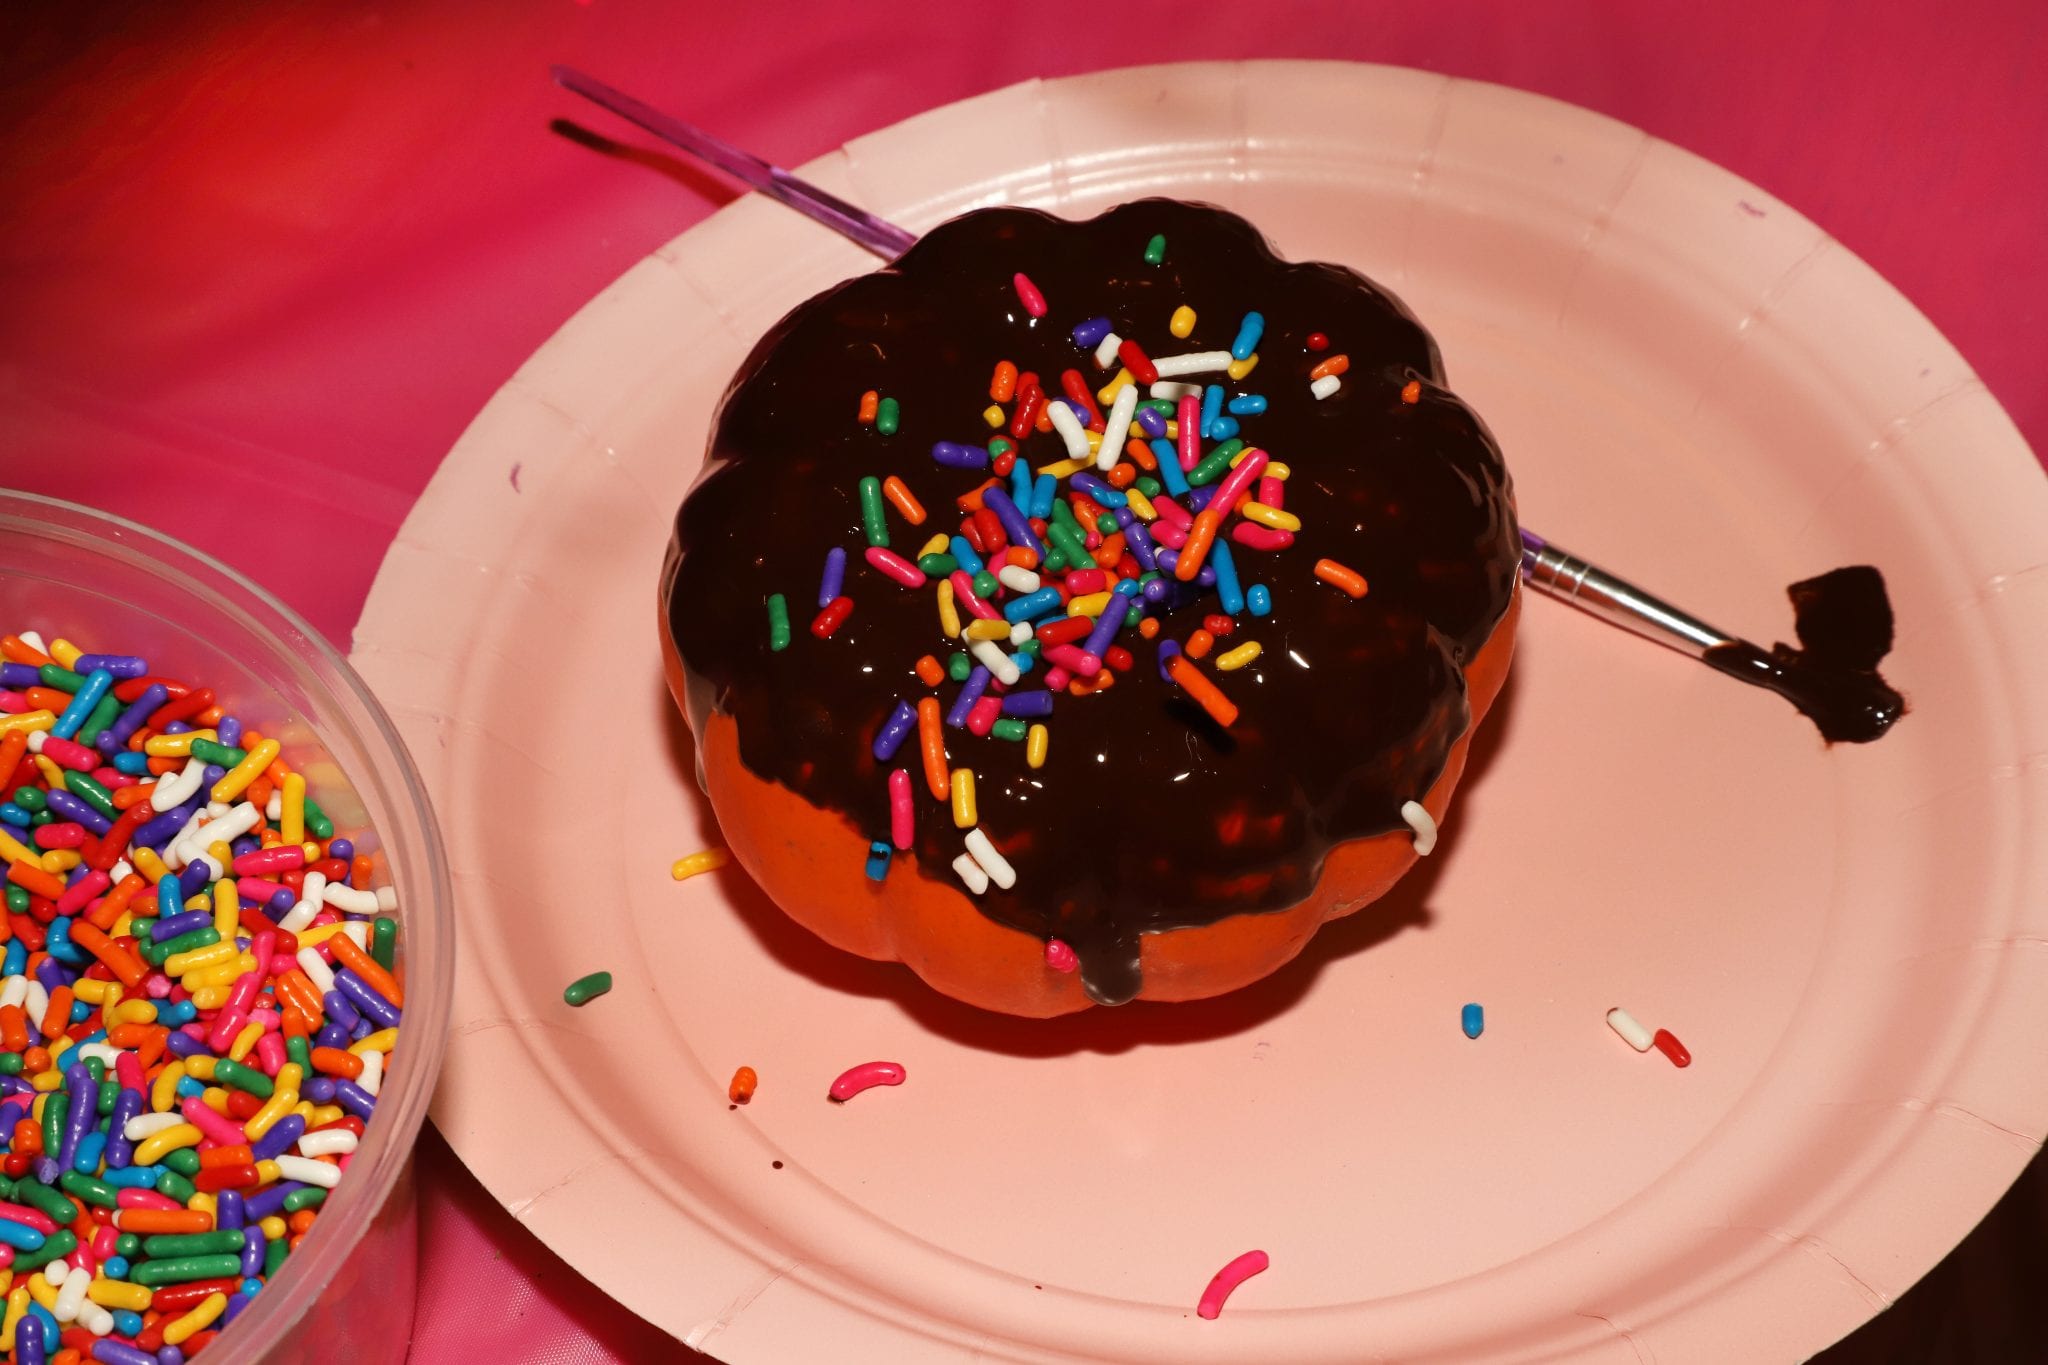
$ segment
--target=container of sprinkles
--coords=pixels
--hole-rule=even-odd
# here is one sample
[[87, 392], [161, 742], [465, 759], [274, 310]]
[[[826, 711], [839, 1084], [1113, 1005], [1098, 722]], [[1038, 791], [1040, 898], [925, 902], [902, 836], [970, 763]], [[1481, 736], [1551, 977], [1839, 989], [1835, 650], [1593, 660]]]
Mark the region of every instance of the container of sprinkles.
[[126, 1365], [331, 1359], [403, 1360], [410, 1335], [417, 1253], [411, 1155], [441, 1061], [454, 969], [448, 872], [424, 788], [389, 719], [338, 653], [295, 614], [236, 572], [150, 529], [73, 504], [0, 489], [0, 1058], [0, 1360], [86, 1359]]

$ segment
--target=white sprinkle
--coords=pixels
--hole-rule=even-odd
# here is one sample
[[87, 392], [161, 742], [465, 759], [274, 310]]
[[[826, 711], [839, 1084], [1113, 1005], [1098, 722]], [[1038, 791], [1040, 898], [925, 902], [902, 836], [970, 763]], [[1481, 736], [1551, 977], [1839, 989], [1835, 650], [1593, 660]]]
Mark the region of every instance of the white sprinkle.
[[375, 888], [375, 892], [379, 912], [387, 915], [397, 911], [397, 894], [395, 886], [389, 885], [381, 885]]
[[362, 1054], [363, 1068], [357, 1079], [357, 1084], [368, 1093], [374, 1097], [379, 1095], [384, 1071], [385, 1053], [374, 1051]]
[[[108, 1072], [112, 1072], [122, 1051], [105, 1043], [95, 1042], [79, 1044], [75, 1050], [76, 1058], [81, 1061], [96, 1057], [102, 1061]], [[71, 1057], [72, 1053], [68, 1051], [66, 1055], [67, 1060]]]
[[325, 888], [325, 903], [345, 913], [358, 914], [373, 914], [378, 910], [377, 898], [373, 891], [357, 889], [342, 882], [329, 882]]
[[356, 942], [357, 946], [367, 951], [369, 943], [370, 925], [362, 920], [351, 920], [342, 925], [341, 931]]
[[954, 870], [972, 894], [979, 895], [987, 890], [989, 883], [989, 876], [969, 854], [963, 853], [954, 859], [952, 866]]
[[25, 1002], [29, 979], [23, 974], [6, 977], [4, 983], [0, 983], [0, 1008], [11, 1006], [21, 1007]]
[[194, 756], [177, 775], [158, 780], [149, 798], [151, 807], [159, 813], [166, 812], [180, 806], [197, 791], [204, 778], [205, 762]]
[[335, 989], [333, 971], [314, 947], [300, 947], [296, 955], [296, 961], [323, 996]]
[[1016, 877], [1014, 869], [992, 843], [983, 831], [976, 827], [966, 834], [965, 843], [968, 853], [998, 887], [1007, 890], [1015, 885]]
[[1019, 565], [1005, 564], [997, 571], [997, 577], [1000, 583], [1016, 592], [1027, 594], [1038, 590], [1041, 584], [1039, 576], [1034, 572]]
[[1411, 800], [1403, 804], [1400, 813], [1413, 831], [1413, 845], [1419, 856], [1428, 856], [1432, 851], [1437, 841], [1437, 825], [1426, 809], [1419, 803]]
[[128, 1121], [123, 1130], [123, 1136], [132, 1142], [140, 1142], [160, 1132], [184, 1122], [182, 1114], [175, 1112], [142, 1114]]
[[47, 990], [39, 980], [30, 979], [27, 985], [26, 994], [23, 1004], [28, 1020], [40, 1027], [40, 1023], [48, 1013], [49, 1001]]
[[1115, 362], [1118, 351], [1122, 344], [1120, 336], [1112, 331], [1106, 334], [1096, 348], [1093, 359], [1098, 368], [1107, 369]]
[[1091, 460], [1094, 453], [1089, 449], [1085, 427], [1065, 401], [1053, 400], [1048, 403], [1046, 408], [1053, 428], [1063, 441], [1069, 458], [1079, 460]]
[[276, 823], [281, 820], [282, 812], [282, 796], [280, 791], [273, 790], [269, 797], [264, 810], [265, 819], [269, 822]]
[[327, 1155], [344, 1155], [356, 1150], [358, 1140], [353, 1132], [345, 1128], [335, 1128], [306, 1133], [297, 1142], [299, 1153], [308, 1157]]
[[324, 905], [327, 881], [323, 873], [311, 871], [306, 874], [299, 898], [294, 906], [278, 923], [278, 928], [297, 933], [308, 926]]
[[1035, 632], [1030, 624], [1026, 622], [1019, 622], [1012, 625], [1010, 639], [1013, 648], [1020, 647], [1034, 636]]
[[1191, 374], [1226, 371], [1233, 362], [1233, 357], [1228, 350], [1183, 353], [1154, 358], [1153, 365], [1161, 379]]
[[277, 1166], [279, 1177], [284, 1180], [295, 1181], [330, 1189], [338, 1185], [342, 1175], [337, 1166], [304, 1157], [285, 1155], [280, 1155], [272, 1158]]
[[111, 1311], [95, 1303], [88, 1299], [80, 1308], [77, 1321], [88, 1329], [95, 1337], [104, 1337], [112, 1334], [115, 1323]]
[[41, 730], [32, 730], [27, 734], [26, 745], [29, 754], [42, 754], [46, 732]]
[[113, 884], [118, 886], [127, 876], [134, 875], [134, 870], [125, 858], [117, 859], [109, 874]]
[[1335, 375], [1326, 375], [1312, 382], [1310, 389], [1315, 398], [1319, 400], [1325, 399], [1338, 391], [1341, 386], [1341, 379]]
[[1126, 385], [1117, 392], [1105, 421], [1105, 431], [1096, 456], [1096, 464], [1099, 472], [1106, 472], [1113, 468], [1121, 457], [1135, 413], [1138, 397], [1137, 385]]
[[1638, 1052], [1645, 1052], [1653, 1046], [1653, 1035], [1624, 1009], [1617, 1007], [1607, 1012], [1606, 1019], [1611, 1029]]
[[61, 1287], [50, 1310], [59, 1323], [70, 1323], [77, 1318], [80, 1308], [86, 1301], [87, 1290], [93, 1277], [93, 1271], [82, 1265], [73, 1267], [61, 1282]]
[[1198, 397], [1202, 394], [1203, 385], [1162, 381], [1151, 385], [1149, 391], [1150, 398], [1177, 402], [1181, 397], [1192, 396]]
[[48, 649], [39, 633], [32, 630], [19, 632], [17, 638], [36, 651], [47, 655]]
[[969, 642], [969, 653], [991, 672], [994, 678], [1006, 686], [1016, 683], [1021, 676], [1021, 670], [1000, 648], [993, 640], [977, 640]]

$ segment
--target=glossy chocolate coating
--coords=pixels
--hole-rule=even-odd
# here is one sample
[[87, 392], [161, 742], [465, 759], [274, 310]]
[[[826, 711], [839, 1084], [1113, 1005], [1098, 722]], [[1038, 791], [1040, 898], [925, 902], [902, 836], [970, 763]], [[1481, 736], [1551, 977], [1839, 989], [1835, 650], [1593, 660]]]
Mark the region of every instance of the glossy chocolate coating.
[[1811, 719], [1828, 741], [1869, 742], [1881, 737], [1906, 710], [1905, 699], [1878, 674], [1878, 666], [1893, 644], [1894, 620], [1882, 576], [1874, 566], [1850, 566], [1789, 585], [1799, 649], [1778, 642], [1767, 652], [1744, 640], [1708, 649], [1704, 661], [1729, 675], [1778, 693]]
[[[1265, 394], [1269, 410], [1242, 418], [1241, 438], [1292, 467], [1285, 506], [1304, 521], [1293, 548], [1272, 554], [1231, 546], [1243, 583], [1270, 586], [1270, 618], [1240, 614], [1234, 642], [1261, 641], [1260, 661], [1213, 677], [1243, 712], [1225, 732], [1159, 675], [1155, 645], [1128, 628], [1118, 637], [1137, 662], [1101, 694], [1056, 699], [1048, 764], [1028, 769], [1021, 744], [947, 728], [950, 763], [976, 770], [980, 824], [1018, 871], [1017, 887], [973, 899], [995, 921], [1073, 946], [1090, 996], [1114, 1004], [1137, 994], [1140, 935], [1295, 904], [1309, 894], [1333, 845], [1404, 828], [1399, 807], [1430, 788], [1470, 719], [1462, 673], [1508, 608], [1521, 556], [1507, 470], [1484, 424], [1447, 390], [1433, 341], [1399, 302], [1347, 268], [1282, 262], [1245, 220], [1209, 206], [1150, 199], [1077, 224], [1019, 208], [976, 211], [934, 229], [892, 267], [845, 282], [798, 307], [759, 342], [729, 389], [713, 430], [706, 472], [681, 509], [663, 581], [665, 613], [697, 714], [732, 715], [745, 768], [848, 820], [863, 839], [888, 838], [887, 769], [909, 767], [918, 796], [917, 844], [888, 875], [954, 878], [963, 833], [924, 789], [915, 734], [889, 765], [876, 762], [870, 743], [897, 700], [929, 695], [911, 664], [959, 648], [941, 636], [932, 588], [905, 590], [866, 566], [857, 485], [863, 475], [900, 475], [932, 515], [921, 528], [890, 512], [892, 547], [911, 557], [933, 532], [957, 530], [955, 500], [989, 475], [935, 465], [933, 442], [987, 443], [990, 373], [1006, 358], [1058, 395], [1062, 370], [1078, 368], [1094, 390], [1109, 378], [1068, 335], [1076, 324], [1101, 314], [1153, 356], [1229, 348], [1247, 311], [1266, 318], [1258, 368], [1228, 392]], [[827, 641], [807, 632], [826, 550], [847, 547], [853, 616]], [[900, 402], [901, 431], [888, 437], [854, 419], [859, 396], [871, 389]], [[1165, 614], [1159, 639], [1185, 639], [1217, 602], [1211, 590]], [[1371, 590], [1356, 601], [1311, 575], [1324, 556], [1360, 571]], [[1351, 359], [1339, 393], [1320, 403], [1310, 394], [1308, 370], [1339, 352]], [[786, 594], [796, 641], [771, 653], [763, 601]], [[1032, 434], [1021, 450], [1034, 467], [1064, 458], [1057, 435]], [[1022, 271], [1044, 292], [1049, 315], [1030, 319], [1011, 282]], [[1199, 315], [1191, 337], [1172, 338], [1166, 321], [1183, 302]], [[1155, 232], [1167, 238], [1162, 266], [1141, 259]], [[1400, 400], [1410, 378], [1422, 381], [1418, 404]], [[1306, 350], [1313, 332], [1330, 338], [1326, 354]], [[1017, 689], [1042, 686], [1042, 664]]]

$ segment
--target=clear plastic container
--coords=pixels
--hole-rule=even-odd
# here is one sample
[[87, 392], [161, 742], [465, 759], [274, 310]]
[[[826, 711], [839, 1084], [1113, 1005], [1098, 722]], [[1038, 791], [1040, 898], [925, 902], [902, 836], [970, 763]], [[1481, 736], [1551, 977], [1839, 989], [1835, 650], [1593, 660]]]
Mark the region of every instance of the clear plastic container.
[[288, 608], [227, 566], [143, 526], [69, 503], [0, 488], [0, 633], [33, 628], [92, 650], [143, 654], [156, 672], [214, 687], [248, 725], [282, 742], [285, 757], [307, 776], [309, 792], [363, 851], [374, 851], [398, 894], [398, 969], [407, 990], [402, 1030], [375, 1114], [346, 1176], [285, 1268], [199, 1358], [211, 1365], [332, 1360], [367, 1363], [404, 1360], [411, 1331], [418, 1254], [411, 1154], [442, 1060], [451, 1004], [454, 927], [448, 869], [426, 790], [391, 721], [335, 648]]

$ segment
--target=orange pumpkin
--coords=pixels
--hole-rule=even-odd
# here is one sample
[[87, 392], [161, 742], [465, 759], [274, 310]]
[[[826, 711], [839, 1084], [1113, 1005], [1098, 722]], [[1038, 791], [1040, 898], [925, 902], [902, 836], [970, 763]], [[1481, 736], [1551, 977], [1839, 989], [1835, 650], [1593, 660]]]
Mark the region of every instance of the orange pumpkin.
[[[696, 736], [702, 777], [731, 853], [784, 912], [836, 947], [875, 960], [901, 960], [939, 992], [990, 1010], [1028, 1017], [1052, 1017], [1091, 1006], [1077, 975], [1048, 968], [1043, 939], [996, 923], [978, 910], [961, 888], [922, 875], [872, 882], [861, 872], [868, 842], [843, 818], [750, 773], [740, 761], [736, 725], [728, 715], [691, 713], [680, 662], [664, 616], [660, 628], [669, 687]], [[1296, 956], [1324, 922], [1359, 911], [1388, 891], [1418, 858], [1406, 828], [1336, 846], [1310, 896], [1282, 910], [1232, 915], [1211, 924], [1147, 934], [1141, 943], [1142, 1000], [1198, 1000], [1238, 989], [1273, 972]], [[1464, 671], [1472, 720], [1421, 803], [1441, 824], [1466, 761], [1470, 740], [1498, 694], [1509, 667], [1520, 606], [1518, 590], [1485, 644]]]

